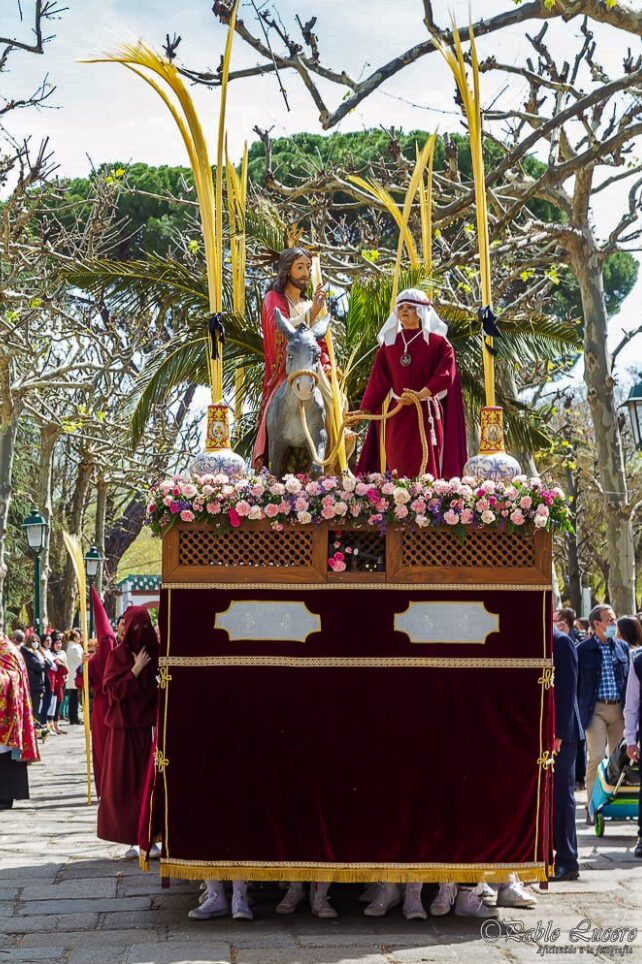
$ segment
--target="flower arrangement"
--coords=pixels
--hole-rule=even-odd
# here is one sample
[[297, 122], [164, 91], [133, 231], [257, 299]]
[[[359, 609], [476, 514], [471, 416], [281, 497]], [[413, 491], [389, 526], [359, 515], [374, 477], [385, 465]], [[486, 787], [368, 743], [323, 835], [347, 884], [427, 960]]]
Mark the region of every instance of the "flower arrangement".
[[413, 479], [378, 473], [355, 477], [286, 475], [282, 480], [263, 472], [246, 478], [233, 480], [222, 474], [193, 479], [178, 475], [159, 482], [151, 489], [146, 520], [155, 534], [160, 535], [177, 522], [206, 522], [219, 526], [238, 527], [247, 520], [268, 520], [277, 531], [287, 525], [313, 525], [325, 521], [353, 527], [372, 526], [384, 533], [391, 524], [418, 527], [436, 526], [450, 528], [461, 537], [473, 529], [499, 528], [512, 532], [538, 529], [570, 531], [570, 517], [564, 494], [559, 487], [549, 487], [540, 479], [520, 476], [506, 483], [471, 478], [435, 479], [429, 474]]

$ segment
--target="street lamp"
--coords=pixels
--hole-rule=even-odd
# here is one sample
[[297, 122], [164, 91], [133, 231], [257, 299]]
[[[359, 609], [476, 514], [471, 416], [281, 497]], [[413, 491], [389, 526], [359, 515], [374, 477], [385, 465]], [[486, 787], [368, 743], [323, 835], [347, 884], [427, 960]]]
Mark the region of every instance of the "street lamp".
[[642, 380], [640, 380], [632, 389], [630, 394], [625, 403], [628, 408], [634, 443], [638, 451], [642, 452]]
[[34, 627], [39, 635], [42, 631], [41, 622], [40, 585], [40, 555], [45, 545], [48, 523], [34, 506], [29, 516], [22, 522], [21, 527], [25, 533], [28, 546], [34, 556]]
[[[85, 555], [85, 569], [87, 577], [91, 586], [98, 572], [98, 568], [103, 559], [96, 547], [92, 545]], [[89, 604], [90, 615], [89, 632], [90, 638], [93, 638], [94, 630], [93, 610], [90, 597]]]

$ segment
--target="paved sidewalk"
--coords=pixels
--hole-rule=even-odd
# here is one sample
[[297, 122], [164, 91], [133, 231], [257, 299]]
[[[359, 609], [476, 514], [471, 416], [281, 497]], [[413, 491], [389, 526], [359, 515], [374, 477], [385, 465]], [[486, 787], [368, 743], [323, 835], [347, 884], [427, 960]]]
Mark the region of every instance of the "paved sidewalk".
[[[96, 807], [85, 804], [83, 728], [70, 726], [67, 736], [49, 737], [43, 751], [43, 763], [30, 768], [32, 799], [0, 814], [0, 962], [51, 962], [55, 964], [299, 964], [412, 964], [420, 962], [520, 962], [541, 960], [553, 953], [556, 960], [571, 961], [588, 954], [595, 960], [642, 961], [642, 862], [632, 858], [636, 830], [633, 824], [608, 824], [602, 840], [580, 822], [582, 875], [580, 881], [552, 886], [548, 893], [538, 893], [539, 905], [534, 911], [506, 911], [504, 921], [522, 921], [528, 929], [542, 922], [541, 932], [532, 943], [501, 938], [495, 944], [482, 941], [479, 923], [453, 917], [406, 923], [397, 907], [380, 921], [364, 918], [356, 899], [358, 888], [335, 888], [335, 901], [342, 914], [337, 921], [317, 921], [306, 909], [287, 919], [275, 915], [276, 892], [258, 889], [254, 923], [235, 922], [228, 918], [205, 922], [189, 921], [186, 912], [195, 905], [198, 885], [194, 882], [173, 881], [170, 890], [161, 890], [157, 873], [142, 874], [135, 863], [118, 859], [124, 848], [99, 841], [95, 835]], [[569, 933], [584, 917], [600, 928], [639, 927], [641, 932], [631, 944], [604, 933], [591, 942], [570, 943]], [[471, 822], [483, 823], [483, 810], [471, 807]], [[557, 940], [550, 932], [559, 927]], [[567, 945], [575, 952], [560, 952]]]

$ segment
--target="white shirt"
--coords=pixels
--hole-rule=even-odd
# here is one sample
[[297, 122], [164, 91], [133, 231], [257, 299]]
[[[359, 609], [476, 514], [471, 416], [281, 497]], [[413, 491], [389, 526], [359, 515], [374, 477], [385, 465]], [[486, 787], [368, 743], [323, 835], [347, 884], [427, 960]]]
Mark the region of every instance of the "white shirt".
[[82, 663], [83, 649], [82, 644], [75, 642], [69, 642], [66, 652], [66, 655], [69, 674], [66, 680], [66, 689], [75, 689], [75, 675], [78, 667]]

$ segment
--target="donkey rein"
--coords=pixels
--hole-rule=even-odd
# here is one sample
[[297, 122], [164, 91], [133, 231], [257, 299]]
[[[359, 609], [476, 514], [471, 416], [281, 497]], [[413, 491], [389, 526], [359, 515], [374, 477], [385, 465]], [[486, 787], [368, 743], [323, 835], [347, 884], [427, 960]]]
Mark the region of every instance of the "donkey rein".
[[[362, 413], [358, 415], [347, 414], [343, 421], [337, 434], [337, 440], [330, 455], [322, 461], [317, 457], [313, 440], [310, 434], [305, 413], [304, 403], [299, 401], [299, 410], [303, 429], [313, 462], [321, 467], [325, 468], [334, 461], [342, 442], [345, 428], [354, 421], [362, 420], [367, 421], [386, 422], [397, 414], [405, 406], [399, 403], [385, 414], [376, 415]], [[428, 444], [423, 419], [422, 404], [417, 395], [413, 392], [412, 399], [417, 414], [422, 455], [422, 460], [419, 473], [421, 475], [425, 474], [429, 457]], [[294, 373], [292, 377], [301, 374], [314, 374], [308, 371]]]

